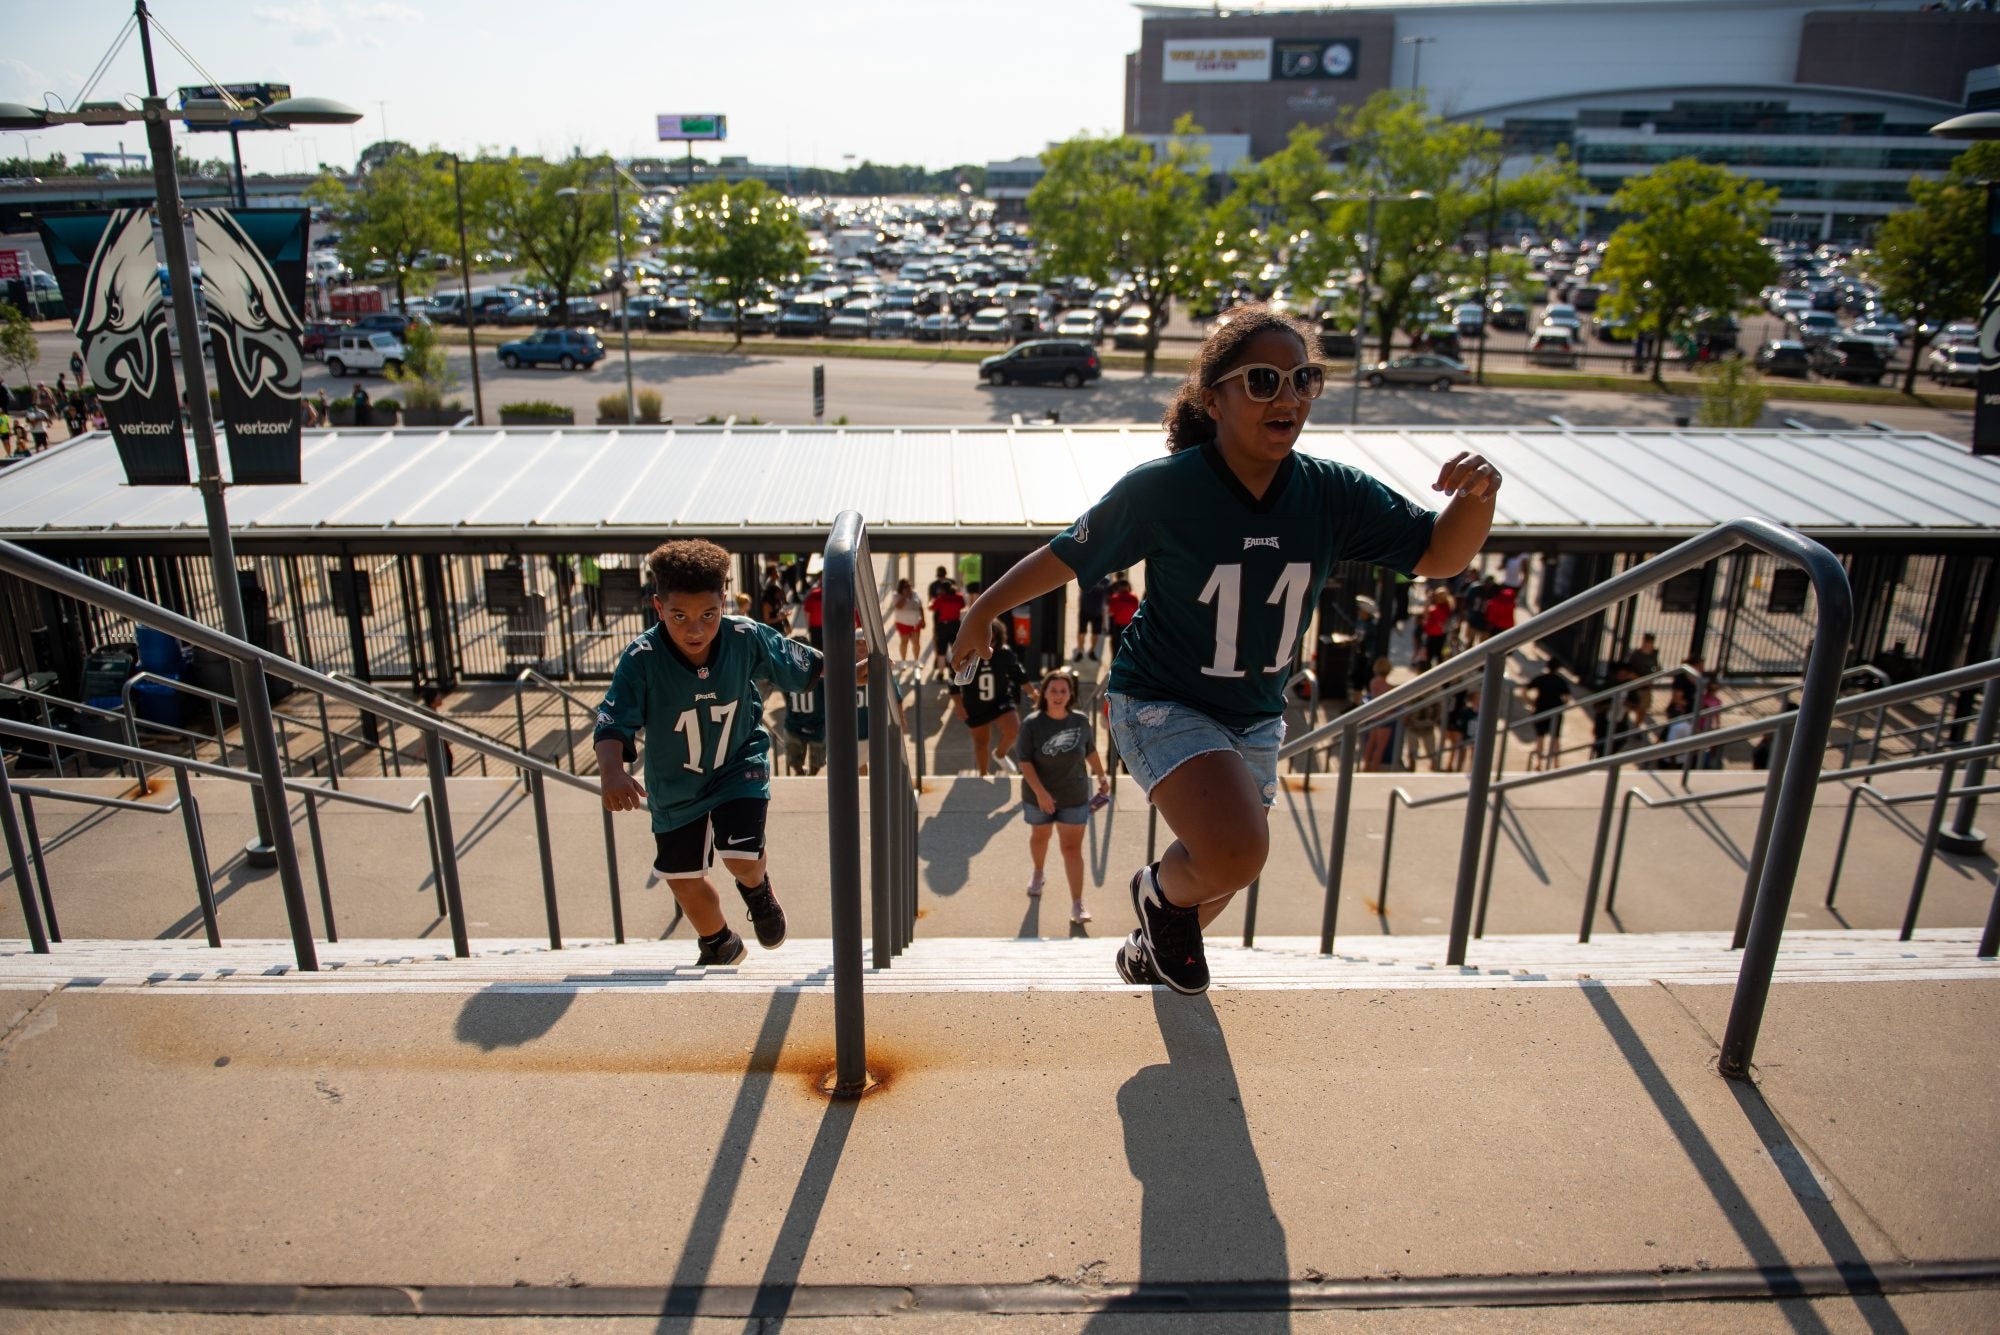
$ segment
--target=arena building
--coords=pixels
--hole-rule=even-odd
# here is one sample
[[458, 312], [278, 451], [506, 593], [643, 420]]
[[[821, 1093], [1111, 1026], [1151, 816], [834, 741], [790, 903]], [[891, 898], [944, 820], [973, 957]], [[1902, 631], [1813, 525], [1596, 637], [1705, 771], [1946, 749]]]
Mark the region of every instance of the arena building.
[[[1167, 135], [1180, 115], [1191, 115], [1209, 136], [1248, 137], [1250, 157], [1280, 149], [1294, 125], [1334, 126], [1340, 112], [1385, 89], [1415, 90], [1442, 116], [1494, 126], [1519, 158], [1564, 148], [1577, 160], [1591, 189], [1578, 203], [1591, 214], [1604, 210], [1623, 179], [1688, 154], [1764, 180], [1779, 190], [1774, 230], [1793, 239], [1854, 240], [1904, 202], [1912, 174], [1937, 174], [1962, 147], [1931, 138], [1928, 128], [1967, 106], [1974, 71], [2000, 63], [2000, 13], [1894, 0], [1851, 10], [1792, 0], [1421, 0], [1407, 4], [1232, 7], [1143, 4], [1139, 49], [1127, 56], [1124, 130], [1135, 135]], [[1592, 217], [1590, 230], [1605, 231], [1611, 220]]]

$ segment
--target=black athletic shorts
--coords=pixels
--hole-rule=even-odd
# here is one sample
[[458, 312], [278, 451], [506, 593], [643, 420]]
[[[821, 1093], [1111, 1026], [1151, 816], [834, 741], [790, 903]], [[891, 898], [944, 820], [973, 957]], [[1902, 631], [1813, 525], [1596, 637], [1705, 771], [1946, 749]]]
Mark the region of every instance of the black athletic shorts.
[[935, 652], [938, 658], [948, 658], [962, 623], [957, 620], [945, 621], [934, 621], [934, 634]]
[[1080, 612], [1079, 617], [1079, 633], [1088, 632], [1101, 635], [1104, 629], [1104, 616], [1102, 612]]
[[979, 714], [968, 709], [966, 722], [969, 727], [989, 727], [1008, 714], [1016, 714], [1018, 710], [1015, 704], [1009, 703]]
[[704, 875], [718, 852], [725, 858], [754, 859], [763, 853], [768, 798], [740, 798], [722, 803], [700, 817], [667, 832], [655, 832], [656, 848], [655, 871], [671, 879], [693, 879]]

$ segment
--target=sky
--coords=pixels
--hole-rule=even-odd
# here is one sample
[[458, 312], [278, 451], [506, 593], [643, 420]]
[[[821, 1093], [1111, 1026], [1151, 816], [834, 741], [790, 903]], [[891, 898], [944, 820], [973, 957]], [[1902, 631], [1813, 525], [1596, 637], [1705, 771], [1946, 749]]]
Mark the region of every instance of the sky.
[[[321, 161], [347, 167], [358, 149], [384, 136], [464, 152], [498, 149], [553, 157], [577, 148], [631, 157], [684, 151], [656, 140], [657, 113], [723, 113], [728, 119], [727, 155], [840, 169], [862, 159], [936, 167], [1017, 157], [1079, 133], [1121, 129], [1124, 56], [1139, 44], [1140, 15], [1126, 0], [588, 0], [152, 0], [154, 18], [219, 82], [289, 82], [295, 94], [331, 97], [366, 113], [356, 126], [241, 135], [247, 170], [294, 171]], [[0, 0], [0, 100], [47, 106], [72, 102], [131, 14], [130, 0]], [[29, 153], [142, 150], [140, 130], [69, 126], [36, 133], [32, 146], [8, 131], [4, 156]], [[144, 74], [134, 35], [97, 85], [92, 101], [144, 94]], [[163, 91], [209, 80], [157, 33], [154, 54]], [[227, 157], [226, 136], [175, 132], [197, 157]]]

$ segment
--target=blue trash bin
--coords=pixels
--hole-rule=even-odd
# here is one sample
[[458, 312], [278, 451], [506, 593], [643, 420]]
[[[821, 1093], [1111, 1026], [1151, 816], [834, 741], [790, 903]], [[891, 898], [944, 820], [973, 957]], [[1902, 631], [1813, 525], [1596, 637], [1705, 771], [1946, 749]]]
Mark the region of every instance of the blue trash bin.
[[179, 679], [186, 674], [189, 654], [188, 648], [172, 636], [148, 627], [139, 627], [136, 635], [139, 669], [159, 675]]
[[174, 687], [161, 682], [141, 681], [132, 686], [132, 695], [135, 713], [142, 721], [179, 728], [185, 723], [192, 698]]

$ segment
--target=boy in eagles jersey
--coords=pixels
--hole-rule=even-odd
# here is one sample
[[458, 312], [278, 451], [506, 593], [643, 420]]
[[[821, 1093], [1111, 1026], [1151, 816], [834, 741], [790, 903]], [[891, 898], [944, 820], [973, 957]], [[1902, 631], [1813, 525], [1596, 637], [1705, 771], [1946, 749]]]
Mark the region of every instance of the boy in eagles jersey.
[[[785, 939], [786, 919], [770, 885], [764, 854], [772, 739], [762, 726], [760, 681], [791, 694], [815, 689], [823, 666], [820, 652], [750, 618], [723, 614], [729, 553], [706, 540], [663, 543], [647, 557], [658, 622], [630, 644], [621, 657], [597, 715], [594, 737], [604, 806], [611, 812], [649, 807], [656, 844], [655, 871], [665, 879], [699, 938], [699, 965], [736, 965], [747, 953], [742, 937], [730, 929], [707, 869], [717, 854], [735, 880], [760, 946], [773, 950]], [[643, 785], [627, 772], [641, 730], [647, 734]]]
[[997, 580], [965, 614], [952, 661], [956, 671], [987, 643], [987, 626], [1013, 608], [1076, 578], [1086, 587], [1104, 574], [1146, 561], [1145, 598], [1125, 633], [1108, 682], [1111, 732], [1130, 770], [1177, 837], [1160, 860], [1135, 872], [1130, 886], [1139, 925], [1117, 953], [1124, 980], [1199, 994], [1210, 983], [1201, 932], [1262, 869], [1269, 846], [1267, 815], [1277, 790], [1276, 761], [1283, 732], [1284, 684], [1294, 669], [1312, 598], [1336, 561], [1371, 562], [1408, 574], [1446, 578], [1462, 571], [1488, 535], [1501, 476], [1479, 455], [1462, 453], [1443, 463], [1434, 487], [1452, 498], [1441, 514], [1431, 512], [1352, 466], [1293, 451], [1325, 373], [1311, 358], [1317, 335], [1300, 320], [1251, 304], [1208, 335], [1165, 418], [1167, 455], [1134, 468], [1069, 529]]

